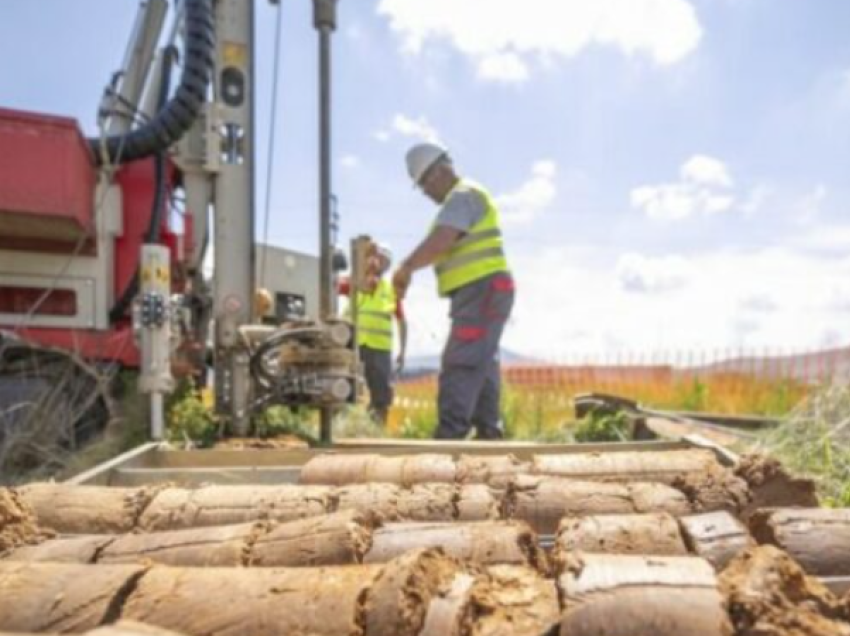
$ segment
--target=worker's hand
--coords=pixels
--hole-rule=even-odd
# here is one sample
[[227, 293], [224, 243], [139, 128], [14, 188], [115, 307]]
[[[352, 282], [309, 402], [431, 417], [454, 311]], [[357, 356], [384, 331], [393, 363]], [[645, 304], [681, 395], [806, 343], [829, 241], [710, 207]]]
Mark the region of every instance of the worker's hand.
[[396, 359], [396, 368], [395, 370], [396, 374], [400, 376], [403, 372], [405, 367], [405, 353], [399, 353]]
[[396, 293], [397, 298], [400, 300], [404, 299], [406, 293], [411, 281], [412, 271], [406, 265], [402, 264], [392, 277], [392, 283]]

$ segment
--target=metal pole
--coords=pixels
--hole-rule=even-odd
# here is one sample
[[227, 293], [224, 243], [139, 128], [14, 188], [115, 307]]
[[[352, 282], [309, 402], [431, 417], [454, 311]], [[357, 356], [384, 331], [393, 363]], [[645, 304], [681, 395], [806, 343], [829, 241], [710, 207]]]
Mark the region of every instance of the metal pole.
[[[332, 259], [331, 226], [332, 201], [331, 146], [331, 35], [336, 27], [336, 12], [337, 0], [314, 0], [314, 25], [319, 33], [319, 90], [320, 112], [319, 122], [320, 150], [320, 320], [324, 321], [334, 317], [334, 297], [335, 291], [332, 287]], [[321, 412], [321, 424], [320, 437], [323, 444], [330, 444], [332, 440], [332, 422], [334, 413], [332, 407], [322, 407]]]
[[[149, 0], [141, 3], [130, 42], [127, 49], [120, 74], [115, 77], [114, 94], [108, 91], [104, 96], [101, 107], [106, 117], [106, 131], [111, 134], [123, 134], [132, 129], [136, 114], [134, 110], [139, 109], [142, 95], [148, 78], [158, 42], [160, 38], [169, 9], [167, 0]], [[158, 84], [152, 83], [149, 90], [158, 91]]]
[[253, 323], [255, 219], [254, 182], [255, 141], [254, 124], [255, 83], [254, 70], [255, 44], [254, 23], [254, 2], [249, 0], [219, 0], [215, 3], [217, 42], [215, 110], [217, 136], [218, 165], [214, 183], [214, 290], [216, 411], [227, 418], [228, 434], [245, 437], [250, 431], [251, 380], [248, 354], [239, 335], [240, 327]]
[[164, 436], [164, 405], [163, 394], [159, 392], [155, 392], [151, 394], [150, 404], [151, 412], [151, 438], [156, 441], [161, 441]]

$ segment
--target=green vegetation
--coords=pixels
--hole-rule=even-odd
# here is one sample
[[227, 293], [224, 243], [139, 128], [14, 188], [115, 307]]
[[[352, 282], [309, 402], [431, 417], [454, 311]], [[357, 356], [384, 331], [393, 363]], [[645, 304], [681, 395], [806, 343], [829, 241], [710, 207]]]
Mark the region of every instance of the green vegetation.
[[207, 447], [212, 445], [218, 436], [218, 425], [214, 414], [204, 403], [199, 393], [188, 385], [184, 385], [170, 397], [166, 406], [167, 410], [167, 439], [174, 444]]
[[696, 412], [705, 411], [709, 401], [709, 388], [707, 384], [698, 377], [689, 382], [683, 382], [677, 387], [676, 396], [677, 410], [690, 411]]
[[850, 387], [831, 385], [814, 392], [785, 418], [779, 427], [762, 435], [761, 440], [749, 450], [765, 452], [779, 459], [790, 472], [816, 479], [823, 504], [839, 507], [850, 507]]
[[610, 414], [594, 411], [576, 425], [573, 435], [575, 441], [580, 443], [599, 442], [618, 442], [627, 441], [630, 436], [630, 424], [626, 413]]
[[57, 473], [49, 475], [31, 474], [26, 476], [26, 481], [50, 477], [60, 480], [64, 480], [132, 449], [149, 440], [149, 398], [137, 392], [137, 373], [126, 371], [114, 378], [115, 398], [117, 411], [115, 420], [111, 421], [101, 436], [78, 451], [68, 455], [61, 470]]
[[[513, 370], [508, 367], [504, 373], [502, 412], [508, 439], [554, 442], [568, 441], [580, 437], [616, 439], [617, 427], [606, 423], [574, 423], [572, 396], [590, 392], [604, 392], [631, 398], [652, 408], [686, 411], [760, 415], [779, 417], [787, 415], [808, 393], [812, 387], [793, 380], [760, 378], [739, 374], [717, 374], [705, 377], [679, 376], [670, 373], [652, 374], [629, 378], [595, 378], [591, 373], [553, 367]], [[391, 413], [389, 430], [392, 435], [407, 438], [430, 438], [436, 425], [436, 383], [434, 378], [423, 378], [400, 385], [397, 390], [399, 398]]]

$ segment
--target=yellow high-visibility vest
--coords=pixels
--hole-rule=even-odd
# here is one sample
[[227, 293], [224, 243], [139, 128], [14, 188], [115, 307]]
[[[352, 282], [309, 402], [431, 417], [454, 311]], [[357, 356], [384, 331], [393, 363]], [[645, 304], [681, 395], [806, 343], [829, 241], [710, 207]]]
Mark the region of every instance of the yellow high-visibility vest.
[[393, 317], [396, 311], [397, 303], [395, 291], [390, 281], [382, 278], [374, 292], [370, 294], [358, 293], [356, 299], [357, 304], [358, 338], [358, 345], [382, 351], [393, 351]]
[[449, 194], [448, 198], [457, 192], [465, 190], [478, 193], [485, 201], [485, 213], [463, 238], [456, 242], [448, 252], [436, 260], [434, 268], [438, 283], [439, 296], [446, 296], [455, 290], [465, 285], [495, 273], [510, 271], [504, 251], [502, 235], [499, 222], [499, 212], [490, 194], [483, 187], [468, 180], [461, 180]]

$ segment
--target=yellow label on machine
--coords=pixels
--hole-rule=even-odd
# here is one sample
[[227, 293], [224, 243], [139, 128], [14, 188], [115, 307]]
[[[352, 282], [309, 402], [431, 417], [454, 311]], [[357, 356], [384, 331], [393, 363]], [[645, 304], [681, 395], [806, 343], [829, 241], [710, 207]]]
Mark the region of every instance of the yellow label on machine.
[[233, 66], [241, 68], [245, 68], [247, 64], [247, 48], [244, 44], [240, 44], [231, 42], [225, 42], [223, 46], [223, 58], [224, 66]]

